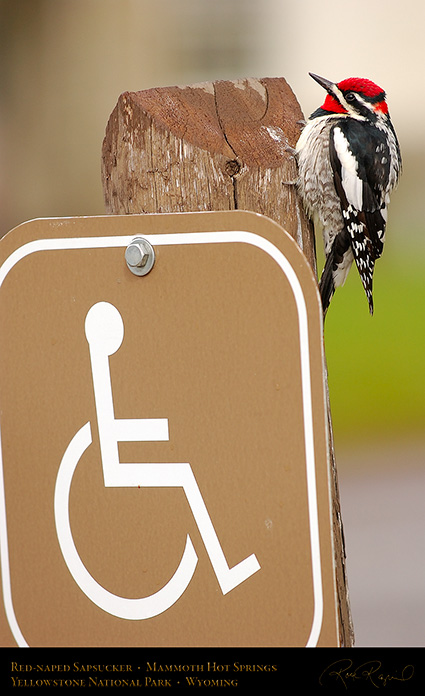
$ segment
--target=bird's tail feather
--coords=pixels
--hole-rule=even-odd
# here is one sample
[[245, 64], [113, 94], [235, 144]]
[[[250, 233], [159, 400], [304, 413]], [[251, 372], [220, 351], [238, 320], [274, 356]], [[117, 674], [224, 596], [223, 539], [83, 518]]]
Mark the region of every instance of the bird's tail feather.
[[326, 260], [320, 280], [319, 287], [322, 303], [324, 316], [325, 316], [335, 290], [333, 278], [333, 267], [334, 255], [332, 250]]

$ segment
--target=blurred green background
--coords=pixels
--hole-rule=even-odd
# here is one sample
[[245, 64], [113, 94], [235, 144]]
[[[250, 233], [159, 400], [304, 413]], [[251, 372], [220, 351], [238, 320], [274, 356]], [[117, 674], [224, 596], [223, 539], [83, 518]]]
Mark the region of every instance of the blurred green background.
[[[423, 249], [416, 254], [386, 252], [383, 259], [377, 266], [374, 281], [375, 312], [373, 318], [369, 316], [359, 279], [355, 273], [351, 273], [344, 287], [336, 293], [331, 311], [327, 314], [325, 331], [327, 360], [329, 373], [328, 377], [336, 442], [343, 447], [363, 441], [376, 443], [383, 440], [386, 446], [394, 439], [423, 439], [425, 427], [425, 370], [424, 361], [425, 339], [425, 279]], [[391, 245], [391, 237], [386, 245]]]
[[[336, 293], [326, 319], [325, 334], [334, 435], [343, 496], [347, 496], [346, 510], [350, 511], [350, 475], [360, 473], [367, 488], [371, 472], [385, 479], [388, 464], [405, 472], [422, 469], [425, 459], [425, 303], [424, 166], [425, 141], [422, 125], [425, 101], [423, 88], [425, 6], [422, 0], [357, 0], [306, 0], [301, 3], [279, 0], [0, 0], [0, 235], [28, 218], [100, 214], [104, 213], [100, 176], [100, 152], [106, 124], [120, 93], [159, 86], [242, 77], [286, 77], [307, 116], [323, 102], [323, 91], [308, 77], [308, 70], [337, 81], [349, 76], [366, 76], [386, 88], [391, 115], [401, 143], [404, 165], [402, 181], [391, 202], [386, 247], [375, 271], [375, 315], [371, 319], [358, 275], [353, 269], [345, 286]], [[361, 500], [356, 499], [346, 521], [346, 538], [356, 530], [356, 511], [361, 509]], [[423, 566], [411, 569], [415, 577], [424, 572]], [[376, 585], [388, 572], [384, 563]], [[358, 577], [365, 576], [360, 555]]]

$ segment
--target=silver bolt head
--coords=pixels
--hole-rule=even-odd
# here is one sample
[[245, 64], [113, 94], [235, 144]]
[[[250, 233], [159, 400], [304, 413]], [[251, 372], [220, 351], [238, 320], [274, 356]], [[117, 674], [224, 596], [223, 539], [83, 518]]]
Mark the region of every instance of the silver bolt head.
[[131, 243], [127, 248], [125, 254], [126, 261], [129, 266], [136, 267], [143, 267], [147, 263], [148, 255], [145, 251], [140, 243]]
[[152, 246], [145, 238], [135, 238], [128, 246], [125, 251], [125, 260], [130, 271], [134, 274], [139, 276], [146, 275], [152, 269], [155, 259], [155, 254]]

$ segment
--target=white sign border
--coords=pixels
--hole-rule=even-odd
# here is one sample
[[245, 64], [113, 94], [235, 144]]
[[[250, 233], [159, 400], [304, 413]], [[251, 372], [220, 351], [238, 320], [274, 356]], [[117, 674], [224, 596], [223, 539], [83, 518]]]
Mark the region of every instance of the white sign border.
[[[263, 250], [275, 260], [285, 275], [292, 289], [298, 313], [301, 366], [301, 373], [307, 485], [314, 606], [312, 626], [306, 647], [316, 647], [320, 635], [323, 619], [323, 593], [315, 461], [311, 379], [307, 309], [303, 291], [298, 278], [292, 266], [286, 257], [274, 244], [257, 234], [241, 230], [235, 231], [195, 232], [166, 234], [142, 235], [154, 246], [226, 243], [239, 243], [248, 244]], [[111, 248], [126, 248], [136, 235], [119, 236], [55, 238], [34, 240], [23, 245], [10, 254], [0, 268], [0, 288], [8, 274], [18, 262], [34, 253], [42, 251]], [[22, 633], [15, 615], [12, 598], [7, 529], [5, 492], [0, 423], [0, 554], [3, 592], [6, 615], [13, 635], [19, 647], [29, 647]]]

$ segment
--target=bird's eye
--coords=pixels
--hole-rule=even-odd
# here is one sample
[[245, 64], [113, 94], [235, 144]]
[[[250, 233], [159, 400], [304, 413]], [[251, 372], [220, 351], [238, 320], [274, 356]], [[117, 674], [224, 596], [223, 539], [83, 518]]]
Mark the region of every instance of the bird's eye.
[[355, 94], [352, 92], [350, 92], [345, 95], [345, 98], [347, 102], [351, 102], [355, 101]]

